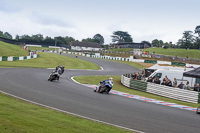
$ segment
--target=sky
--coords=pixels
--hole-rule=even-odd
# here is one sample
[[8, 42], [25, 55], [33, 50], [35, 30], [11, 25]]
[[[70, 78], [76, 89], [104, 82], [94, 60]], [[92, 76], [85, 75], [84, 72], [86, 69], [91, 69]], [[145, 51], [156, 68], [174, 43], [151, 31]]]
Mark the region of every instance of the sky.
[[129, 33], [133, 39], [134, 42], [148, 41], [150, 42], [155, 39], [162, 40], [165, 42], [170, 42], [175, 43], [182, 38], [184, 31], [190, 30], [194, 32], [196, 26], [200, 25], [200, 0], [0, 0], [0, 31], [7, 32], [11, 34], [14, 38], [17, 34], [20, 36], [25, 34], [31, 36], [37, 34], [41, 34], [45, 37], [48, 36], [52, 37], [61, 36], [69, 36], [80, 41], [83, 39], [90, 38], [97, 34], [101, 34], [104, 38], [105, 45], [113, 42], [111, 37], [114, 31], [124, 31]]

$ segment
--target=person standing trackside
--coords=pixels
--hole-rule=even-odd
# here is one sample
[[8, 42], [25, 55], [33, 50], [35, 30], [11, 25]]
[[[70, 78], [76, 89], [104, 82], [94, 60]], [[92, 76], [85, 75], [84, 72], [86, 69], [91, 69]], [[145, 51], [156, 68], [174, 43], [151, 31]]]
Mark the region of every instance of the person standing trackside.
[[177, 87], [177, 82], [176, 78], [174, 78], [173, 85], [173, 87]]
[[183, 86], [183, 89], [188, 90], [190, 90], [189, 81], [187, 81], [186, 85]]

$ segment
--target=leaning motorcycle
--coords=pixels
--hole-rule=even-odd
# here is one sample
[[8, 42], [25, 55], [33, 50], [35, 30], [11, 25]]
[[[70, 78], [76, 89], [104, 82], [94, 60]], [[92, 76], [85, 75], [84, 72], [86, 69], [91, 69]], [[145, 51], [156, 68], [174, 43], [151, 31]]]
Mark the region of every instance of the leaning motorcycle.
[[48, 81], [50, 81], [57, 80], [58, 82], [59, 78], [59, 74], [56, 72], [52, 71], [52, 72], [49, 76]]
[[200, 114], [200, 106], [199, 106], [196, 111], [197, 114]]
[[109, 93], [112, 88], [112, 86], [109, 82], [103, 81], [104, 82], [100, 82], [98, 86], [98, 87], [95, 88], [94, 92], [98, 92], [101, 93], [106, 92], [108, 95]]

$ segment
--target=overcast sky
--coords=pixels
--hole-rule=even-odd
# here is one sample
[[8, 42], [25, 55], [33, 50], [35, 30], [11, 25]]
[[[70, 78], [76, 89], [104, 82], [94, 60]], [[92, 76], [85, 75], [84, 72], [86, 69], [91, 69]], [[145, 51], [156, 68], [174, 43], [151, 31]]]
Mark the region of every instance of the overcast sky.
[[17, 35], [25, 35], [23, 34], [31, 35], [40, 33], [44, 35], [44, 37], [49, 36], [53, 37], [58, 36], [70, 36], [80, 41], [86, 38], [91, 38], [96, 34], [101, 34], [107, 44], [111, 43], [111, 36], [114, 31], [125, 31], [129, 33], [133, 39], [134, 42], [140, 42], [145, 40], [150, 42], [155, 39], [163, 40], [165, 42], [171, 42], [175, 43], [182, 37], [182, 33], [187, 30], [195, 31], [194, 30], [196, 26], [200, 25], [200, 0], [0, 0], [0, 31], [9, 32], [14, 37]]

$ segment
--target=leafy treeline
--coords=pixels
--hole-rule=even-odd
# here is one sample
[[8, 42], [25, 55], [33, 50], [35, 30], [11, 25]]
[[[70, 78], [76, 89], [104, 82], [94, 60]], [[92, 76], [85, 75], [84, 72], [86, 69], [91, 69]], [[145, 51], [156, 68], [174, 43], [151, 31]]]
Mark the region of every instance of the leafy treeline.
[[[12, 36], [12, 35], [7, 32], [3, 33], [4, 32], [0, 31], [0, 37], [2, 37], [8, 39], [13, 39], [17, 41], [22, 42], [26, 44], [34, 44], [51, 46], [65, 46], [63, 47], [69, 46], [71, 42], [76, 41], [78, 41], [79, 40], [75, 40], [73, 37], [65, 36], [66, 37], [58, 36], [53, 38], [48, 36], [45, 37], [41, 34], [31, 35], [33, 36], [25, 35], [21, 35], [23, 36], [16, 35], [14, 39]], [[82, 39], [82, 42], [93, 42], [98, 43], [102, 45], [104, 44], [104, 40], [103, 36], [99, 35], [101, 34], [97, 34], [92, 38]]]
[[[23, 42], [27, 44], [31, 44], [48, 45], [65, 46], [69, 46], [71, 42], [75, 41], [79, 41], [75, 39], [75, 38], [67, 36], [63, 37], [62, 36], [58, 36], [53, 38], [48, 36], [45, 37], [41, 34], [31, 35], [33, 36], [25, 35], [20, 35], [22, 36], [16, 35], [14, 39], [12, 36], [12, 35], [7, 32], [3, 33], [4, 32], [0, 31], [0, 37], [1, 37], [9, 39], [13, 39], [17, 41]], [[111, 37], [113, 38], [112, 41], [115, 42], [131, 42], [134, 40], [130, 37], [132, 36], [127, 33], [129, 32], [119, 31], [115, 31]], [[82, 39], [82, 42], [92, 42], [97, 43], [101, 45], [105, 44], [104, 43], [104, 38], [101, 34], [97, 34], [90, 38]]]
[[200, 49], [200, 24], [198, 27], [197, 25], [195, 29], [193, 33], [193, 31], [184, 31], [183, 34], [182, 38], [178, 40], [179, 41], [175, 44], [172, 44], [172, 42], [167, 43], [169, 42], [164, 43], [162, 40], [154, 39], [152, 42], [152, 46], [155, 47], [160, 47], [164, 46], [172, 48], [177, 48], [192, 49]]
[[[172, 44], [172, 42], [163, 42], [162, 40], [156, 39], [152, 40], [152, 46], [155, 47], [163, 47], [176, 48], [195, 49], [199, 49], [200, 47], [200, 25], [195, 28], [194, 32], [192, 31], [184, 31], [183, 34], [182, 38], [178, 40], [179, 41], [175, 44]], [[28, 35], [21, 35], [23, 36], [16, 35], [14, 39], [18, 41], [23, 42], [27, 44], [33, 44], [48, 45], [65, 46], [69, 46], [71, 42], [75, 41], [79, 41], [75, 39], [75, 38], [67, 36], [64, 37], [60, 36], [54, 37], [54, 38], [46, 36], [45, 38], [42, 34], [37, 34], [35, 35], [30, 36]], [[112, 41], [113, 43], [130, 42], [128, 43], [133, 42], [133, 40], [131, 36], [128, 32], [122, 31], [114, 31], [112, 36], [111, 34]], [[89, 37], [85, 39], [82, 39], [82, 42], [94, 42], [99, 44], [102, 45], [104, 44], [104, 37], [100, 34], [96, 34], [91, 38]], [[9, 39], [13, 39], [12, 35], [7, 32], [3, 33], [4, 32], [0, 31], [0, 37], [8, 38]]]

